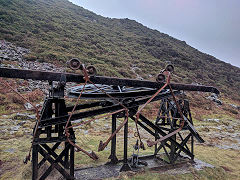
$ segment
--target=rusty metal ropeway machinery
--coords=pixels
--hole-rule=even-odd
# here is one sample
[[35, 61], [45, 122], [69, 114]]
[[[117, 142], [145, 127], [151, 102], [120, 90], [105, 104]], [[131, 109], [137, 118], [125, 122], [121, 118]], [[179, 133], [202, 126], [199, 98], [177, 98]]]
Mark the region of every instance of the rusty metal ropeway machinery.
[[[160, 158], [159, 152], [162, 148], [169, 163], [174, 163], [183, 153], [191, 159], [194, 160], [194, 138], [201, 143], [204, 142], [193, 126], [192, 116], [189, 105], [189, 101], [185, 97], [183, 91], [191, 91], [210, 92], [220, 94], [216, 88], [209, 86], [170, 83], [170, 79], [175, 67], [169, 65], [156, 77], [156, 82], [151, 81], [106, 77], [96, 75], [96, 69], [93, 65], [85, 67], [78, 59], [74, 58], [68, 63], [73, 70], [80, 69], [82, 74], [63, 73], [25, 70], [18, 69], [0, 68], [0, 77], [25, 79], [42, 80], [48, 81], [50, 86], [49, 95], [45, 98], [43, 106], [41, 110], [35, 110], [38, 113], [35, 127], [33, 131], [33, 138], [31, 150], [32, 166], [32, 179], [46, 179], [53, 169], [57, 169], [66, 179], [74, 179], [74, 152], [78, 150], [94, 160], [98, 159], [97, 153], [84, 149], [77, 144], [74, 129], [75, 128], [100, 118], [111, 116], [112, 118], [111, 126], [112, 131], [110, 136], [104, 140], [99, 142], [98, 151], [103, 151], [111, 142], [111, 150], [108, 163], [115, 164], [119, 162], [116, 153], [116, 137], [120, 129], [124, 128], [123, 152], [123, 157], [121, 171], [127, 171], [139, 165], [148, 166], [138, 157], [138, 153], [129, 158], [128, 155], [128, 121], [133, 120], [136, 126], [134, 150], [138, 151], [145, 148], [154, 146], [154, 152], [148, 157], [156, 158]], [[159, 107], [156, 119], [151, 120], [144, 116], [142, 112], [146, 106], [153, 102], [158, 102]], [[66, 106], [65, 97], [65, 85], [69, 82], [74, 82], [80, 84], [68, 89], [68, 96], [74, 98], [76, 102], [74, 106]], [[144, 143], [139, 129], [146, 131], [152, 138]], [[40, 175], [39, 170], [47, 161], [51, 165]], [[62, 142], [66, 146], [58, 155], [56, 150]], [[117, 118], [123, 119], [117, 128]], [[2, 82], [5, 86], [10, 86], [4, 79]], [[54, 81], [58, 82], [55, 87], [52, 85]], [[30, 160], [30, 153], [25, 161]], [[82, 103], [81, 99], [88, 99]], [[95, 118], [88, 119], [90, 116]], [[78, 123], [74, 122], [78, 119]]]

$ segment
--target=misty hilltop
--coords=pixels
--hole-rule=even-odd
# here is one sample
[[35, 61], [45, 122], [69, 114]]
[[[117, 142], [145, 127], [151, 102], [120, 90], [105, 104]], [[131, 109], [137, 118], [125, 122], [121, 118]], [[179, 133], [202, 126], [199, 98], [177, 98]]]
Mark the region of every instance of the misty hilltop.
[[31, 60], [38, 60], [44, 62], [56, 62], [63, 64], [72, 57], [78, 57], [83, 63], [95, 65], [100, 75], [134, 78], [141, 77], [145, 79], [154, 79], [159, 72], [166, 64], [171, 63], [177, 68], [172, 81], [186, 83], [196, 83], [210, 85], [217, 87], [224, 93], [230, 95], [235, 94], [239, 98], [240, 78], [240, 69], [225, 62], [221, 61], [210, 55], [203, 53], [185, 43], [185, 41], [181, 41], [161, 32], [149, 28], [133, 20], [125, 19], [105, 18], [65, 0], [0, 0], [0, 40], [6, 40], [16, 44], [16, 45], [30, 49], [30, 53], [25, 58]]

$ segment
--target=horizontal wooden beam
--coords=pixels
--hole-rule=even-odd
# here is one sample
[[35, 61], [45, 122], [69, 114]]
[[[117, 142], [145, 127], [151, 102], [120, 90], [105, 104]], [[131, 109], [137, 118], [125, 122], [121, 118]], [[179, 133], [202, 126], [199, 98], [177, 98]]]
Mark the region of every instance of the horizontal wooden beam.
[[[85, 82], [84, 77], [85, 76], [77, 74], [69, 73], [47, 72], [48, 71], [25, 70], [20, 69], [0, 68], [0, 77], [13, 78], [26, 79], [39, 80], [56, 81], [60, 81], [61, 76], [64, 75], [66, 76], [66, 81], [69, 82], [83, 83]], [[165, 83], [152, 82], [154, 81], [138, 80], [132, 79], [118, 78], [99, 76], [91, 76], [90, 79], [93, 83], [98, 84], [114, 85], [119, 86], [140, 87], [157, 88], [157, 89], [161, 88], [164, 84]], [[218, 94], [221, 93], [215, 87], [209, 86], [198, 85], [186, 84], [172, 83], [170, 84], [172, 88], [172, 89], [176, 90], [195, 91], [206, 92], [210, 92]]]

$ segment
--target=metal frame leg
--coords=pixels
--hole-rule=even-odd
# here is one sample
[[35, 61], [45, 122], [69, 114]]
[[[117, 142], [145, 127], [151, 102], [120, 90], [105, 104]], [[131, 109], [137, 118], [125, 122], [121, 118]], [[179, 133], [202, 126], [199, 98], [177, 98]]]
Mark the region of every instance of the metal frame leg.
[[74, 146], [71, 145], [70, 150], [70, 174], [73, 178], [74, 176]]
[[33, 145], [32, 154], [32, 180], [36, 180], [38, 177], [38, 146], [40, 145]]
[[131, 169], [128, 163], [127, 154], [128, 137], [128, 121], [127, 121], [124, 126], [124, 156], [123, 165], [120, 170], [120, 172], [123, 171], [130, 171]]
[[[118, 158], [116, 156], [116, 135], [112, 138], [111, 145], [111, 153], [108, 159], [111, 159], [111, 161], [106, 164], [114, 164], [118, 163]], [[118, 115], [114, 114], [112, 116], [112, 133], [114, 133], [116, 129], [116, 124], [117, 116]]]

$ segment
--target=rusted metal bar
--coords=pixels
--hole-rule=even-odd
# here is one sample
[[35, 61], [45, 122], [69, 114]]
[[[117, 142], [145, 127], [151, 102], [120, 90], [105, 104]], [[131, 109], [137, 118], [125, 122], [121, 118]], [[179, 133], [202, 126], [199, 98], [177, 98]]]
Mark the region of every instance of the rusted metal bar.
[[104, 143], [101, 141], [100, 141], [98, 149], [98, 151], [103, 151], [108, 144], [112, 139], [120, 130], [128, 121], [128, 112], [126, 112], [127, 116], [126, 115], [125, 119], [118, 127], [112, 134]]

